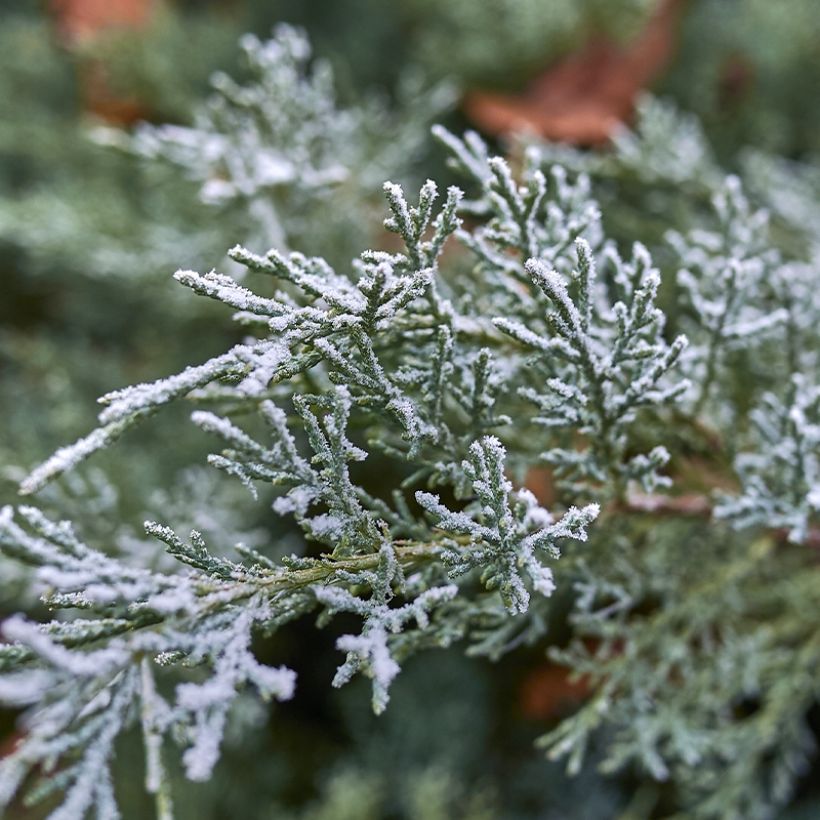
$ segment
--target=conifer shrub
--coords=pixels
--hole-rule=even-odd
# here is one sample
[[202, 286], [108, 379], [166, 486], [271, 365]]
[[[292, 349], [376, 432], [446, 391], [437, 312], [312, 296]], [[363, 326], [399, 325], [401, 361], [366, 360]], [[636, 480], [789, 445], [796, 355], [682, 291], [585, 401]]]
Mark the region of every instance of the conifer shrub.
[[[383, 184], [383, 234], [348, 263], [309, 255], [313, 231], [321, 244], [326, 218], [366, 218], [374, 186], [367, 113], [331, 110], [324, 73], [307, 74], [304, 38], [283, 28], [267, 43], [244, 41], [259, 77], [246, 87], [219, 80], [219, 95], [194, 128], [145, 127], [126, 148], [183, 168], [210, 200], [235, 200], [265, 216], [278, 245], [230, 248], [231, 272], [180, 270], [173, 277], [192, 299], [213, 299], [241, 329], [241, 340], [203, 361], [192, 343], [188, 368], [104, 394], [97, 428], [36, 466], [19, 486], [35, 503], [0, 512], [0, 550], [52, 612], [50, 621], [17, 614], [2, 622], [0, 701], [23, 711], [19, 739], [0, 762], [0, 802], [51, 800], [55, 820], [119, 817], [111, 764], [119, 737], [136, 726], [145, 752], [145, 786], [161, 819], [174, 816], [173, 766], [195, 783], [211, 779], [237, 699], [247, 690], [283, 715], [300, 682], [294, 669], [258, 660], [257, 642], [305, 621], [337, 629], [338, 666], [329, 687], [365, 677], [375, 714], [389, 710], [392, 685], [411, 655], [435, 665], [436, 651], [450, 646], [500, 663], [522, 646], [542, 646], [585, 685], [586, 698], [537, 743], [575, 775], [585, 769], [591, 745], [605, 774], [629, 769], [667, 787], [666, 802], [685, 817], [770, 818], [788, 802], [813, 750], [806, 719], [817, 698], [820, 476], [820, 407], [816, 222], [811, 224], [811, 181], [790, 165], [760, 154], [747, 157], [746, 180], [721, 172], [695, 122], [647, 99], [636, 131], [622, 134], [604, 158], [530, 141], [506, 160], [476, 135], [433, 128], [460, 186]], [[83, 518], [96, 515], [93, 505], [76, 504], [78, 526], [48, 516], [36, 503], [45, 486], [82, 472], [84, 463], [139, 425], [173, 446], [180, 404], [213, 452], [206, 461], [285, 522], [250, 544], [231, 538], [241, 526], [222, 528], [222, 540], [174, 530], [159, 516], [143, 527], [167, 555], [86, 540]], [[188, 502], [229, 521], [236, 495], [216, 484]], [[650, 212], [647, 236], [635, 229], [636, 200], [651, 208], [675, 201], [674, 220]], [[301, 107], [284, 110], [267, 102], [296, 88]], [[288, 206], [311, 202], [309, 223]], [[782, 182], [774, 191], [760, 181], [774, 176]]]

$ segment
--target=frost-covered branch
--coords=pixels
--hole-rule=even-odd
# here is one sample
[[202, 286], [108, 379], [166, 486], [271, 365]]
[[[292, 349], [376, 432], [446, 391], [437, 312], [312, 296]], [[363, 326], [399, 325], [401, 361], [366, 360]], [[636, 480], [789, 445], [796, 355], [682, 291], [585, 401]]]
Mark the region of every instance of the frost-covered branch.
[[[738, 789], [773, 758], [787, 783], [790, 747], [768, 728], [779, 720], [794, 737], [813, 697], [806, 686], [773, 686], [793, 653], [802, 675], [816, 666], [816, 580], [806, 545], [813, 543], [818, 509], [818, 391], [800, 371], [812, 368], [818, 326], [810, 257], [784, 263], [767, 230], [767, 215], [748, 202], [734, 178], [686, 192], [699, 201], [722, 184], [704, 225], [669, 237], [682, 271], [672, 283], [657, 266], [669, 253], [632, 240], [624, 249], [606, 237], [590, 176], [549, 165], [543, 152], [528, 150], [517, 165], [493, 155], [478, 135], [436, 130], [470, 196], [427, 180], [413, 197], [399, 183], [384, 183], [386, 242], [344, 263], [287, 249], [288, 240], [265, 252], [238, 244], [228, 254], [246, 275], [179, 270], [179, 285], [229, 309], [247, 337], [219, 355], [175, 374], [105, 394], [97, 430], [43, 462], [21, 485], [35, 493], [140, 423], [164, 424], [163, 408], [186, 399], [193, 407], [191, 422], [215, 444], [208, 463], [258, 496], [265, 487], [296, 551], [282, 560], [273, 535], [247, 547], [147, 524], [174, 562], [155, 566], [93, 549], [31, 507], [0, 517], [0, 550], [34, 567], [39, 591], [60, 618], [40, 625], [18, 615], [5, 622], [0, 658], [0, 699], [25, 711], [26, 736], [0, 766], [0, 798], [8, 804], [29, 773], [51, 777], [43, 788], [66, 791], [60, 818], [115, 815], [108, 764], [117, 734], [139, 722], [145, 742], [148, 788], [165, 818], [172, 806], [164, 759], [172, 741], [181, 746], [183, 768], [193, 781], [210, 777], [237, 692], [247, 687], [267, 699], [286, 700], [294, 690], [293, 672], [257, 662], [250, 643], [314, 612], [323, 626], [344, 612], [361, 624], [334, 637], [344, 657], [331, 683], [340, 687], [359, 672], [371, 680], [373, 710], [383, 712], [404, 658], [421, 649], [464, 641], [468, 652], [495, 658], [564, 627], [572, 641], [555, 656], [590, 681], [590, 699], [545, 742], [575, 770], [593, 733], [615, 730], [604, 756], [608, 769], [640, 764], [656, 779], [676, 778], [695, 802], [710, 788], [702, 770], [721, 766]], [[221, 79], [212, 120], [197, 131], [144, 131], [224, 195], [250, 199], [281, 186], [331, 187], [337, 142], [359, 139], [333, 105], [323, 68], [307, 69], [307, 50], [298, 33], [282, 29], [271, 43], [246, 42], [258, 81], [242, 88]], [[621, 137], [614, 155], [599, 167], [633, 169], [654, 144], [641, 184], [674, 184], [668, 165], [678, 154], [696, 168], [711, 163], [692, 128], [664, 153], [662, 139], [673, 118]], [[759, 410], [745, 415], [736, 387], [759, 372], [767, 390]], [[265, 132], [302, 135], [286, 170], [271, 153]], [[758, 698], [763, 722], [737, 718], [737, 703]], [[559, 499], [548, 513], [532, 477], [540, 463], [543, 495]], [[277, 106], [295, 87], [305, 94], [292, 108]], [[748, 745], [753, 762], [731, 764]], [[746, 790], [725, 804], [749, 806]], [[779, 562], [765, 560], [777, 541]]]

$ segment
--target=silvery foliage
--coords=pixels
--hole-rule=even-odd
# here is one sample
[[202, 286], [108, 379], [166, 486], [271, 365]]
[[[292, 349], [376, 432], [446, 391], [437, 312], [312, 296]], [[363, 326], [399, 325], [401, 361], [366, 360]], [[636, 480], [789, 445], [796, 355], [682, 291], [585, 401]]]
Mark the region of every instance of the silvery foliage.
[[255, 235], [283, 250], [312, 227], [305, 219], [338, 194], [344, 198], [344, 209], [358, 218], [385, 175], [405, 171], [424, 143], [427, 122], [451, 104], [452, 92], [445, 84], [426, 91], [411, 80], [401, 91], [408, 109], [400, 116], [391, 112], [380, 98], [372, 96], [359, 106], [338, 107], [331, 66], [324, 60], [312, 61], [311, 44], [302, 30], [280, 23], [267, 41], [246, 33], [239, 42], [248, 79], [241, 83], [218, 71], [212, 78], [213, 95], [196, 115], [193, 126], [141, 124], [130, 138], [112, 130], [98, 132], [101, 139], [149, 160], [171, 163], [200, 185], [200, 199], [212, 205], [238, 204], [257, 224]]
[[[614, 138], [612, 151], [597, 155], [531, 141], [525, 147], [526, 162], [542, 169], [557, 157], [576, 174], [587, 174], [603, 188], [613, 180], [639, 180], [644, 187], [641, 201], [670, 194], [692, 222], [687, 232], [665, 231], [665, 243], [673, 251], [676, 268], [674, 326], [685, 331], [690, 343], [681, 358], [680, 368], [693, 385], [681, 402], [687, 416], [703, 419], [741, 453], [734, 465], [743, 490], [739, 496], [721, 495], [718, 508], [738, 525], [768, 523], [791, 530], [805, 541], [809, 520], [814, 516], [813, 491], [816, 480], [812, 459], [797, 456], [815, 446], [810, 432], [796, 434], [789, 413], [804, 418], [803, 408], [812, 406], [820, 357], [820, 289], [816, 286], [820, 260], [815, 203], [819, 183], [815, 168], [748, 150], [743, 156], [744, 179], [721, 172], [699, 123], [670, 104], [645, 95], [637, 106], [635, 130], [622, 129]], [[750, 393], [756, 406], [748, 423], [743, 419], [749, 412], [736, 404], [734, 393]], [[784, 453], [794, 454], [795, 459], [787, 470]], [[704, 205], [712, 211], [704, 219]]]
[[[107, 778], [92, 778], [120, 729], [140, 719], [146, 739], [150, 791], [156, 794], [158, 811], [169, 817], [170, 797], [161, 765], [166, 735], [184, 747], [183, 762], [190, 778], [205, 779], [216, 761], [230, 700], [246, 684], [268, 697], [285, 700], [294, 688], [291, 671], [258, 666], [248, 648], [253, 631], [270, 632], [303, 615], [318, 611], [321, 624], [343, 611], [361, 616], [361, 633], [341, 635], [336, 646], [346, 655], [332, 683], [342, 685], [358, 672], [371, 679], [374, 710], [383, 711], [402, 659], [419, 648], [466, 640], [469, 651], [496, 656], [544, 632], [542, 602], [560, 581], [562, 544], [583, 541], [602, 501], [614, 510], [627, 504], [636, 483], [648, 492], [666, 485], [667, 450], [650, 439], [672, 404], [689, 414], [689, 383], [679, 372], [686, 339], [666, 336], [664, 315], [657, 306], [661, 275], [640, 243], [625, 260], [605, 238], [588, 179], [553, 168], [546, 175], [529, 153], [518, 177], [473, 133], [461, 138], [435, 130], [477, 196], [468, 201], [451, 187], [438, 207], [438, 187], [428, 180], [412, 205], [399, 185], [386, 182], [387, 230], [401, 238], [402, 250], [366, 250], [345, 271], [297, 252], [231, 249], [230, 257], [260, 279], [264, 295], [223, 274], [177, 271], [179, 284], [230, 307], [249, 337], [220, 355], [169, 377], [111, 392], [101, 399], [100, 427], [34, 469], [21, 488], [32, 494], [170, 403], [185, 398], [196, 406], [191, 421], [221, 444], [208, 462], [255, 492], [260, 485], [278, 488], [274, 511], [292, 518], [304, 533], [305, 550], [277, 563], [260, 550], [236, 547], [242, 562], [212, 554], [196, 531], [187, 543], [159, 523], [145, 526], [186, 569], [176, 573], [145, 570], [97, 553], [29, 507], [19, 511], [34, 535], [6, 511], [0, 523], [0, 548], [36, 566], [49, 606], [79, 612], [45, 625], [12, 618], [3, 653], [3, 700], [30, 705], [26, 738], [6, 761], [0, 793], [7, 802], [30, 767], [62, 767], [50, 783], [69, 789], [59, 817], [80, 817], [92, 804], [102, 816], [114, 816]], [[664, 564], [648, 581], [617, 555], [580, 587], [577, 624], [614, 636], [649, 584], [666, 591], [675, 581]], [[554, 743], [558, 752], [582, 753], [586, 736], [603, 722], [653, 730], [629, 695], [615, 707], [616, 676]], [[568, 509], [555, 519], [520, 481], [539, 456], [556, 470]], [[670, 771], [666, 756], [693, 766], [692, 737], [681, 730], [671, 744], [645, 745], [644, 764], [660, 779]], [[677, 244], [704, 267], [728, 252], [703, 233]], [[395, 466], [396, 486], [374, 488], [366, 466], [376, 455]], [[688, 290], [688, 305], [726, 304], [726, 295], [699, 281]], [[810, 445], [816, 406], [801, 387], [793, 397], [804, 416], [799, 433]], [[753, 233], [731, 233], [726, 236], [754, 275]], [[181, 683], [168, 698], [165, 667], [196, 667], [197, 682]], [[782, 464], [768, 460], [753, 469], [776, 477], [765, 488], [780, 494]], [[797, 307], [784, 306], [776, 326], [798, 335]], [[731, 182], [724, 210], [727, 226], [740, 207]], [[613, 758], [613, 768], [636, 758], [631, 740]], [[711, 308], [692, 328], [709, 340]], [[52, 718], [73, 678], [68, 713]], [[568, 657], [584, 672], [584, 652], [595, 651], [586, 644]], [[586, 572], [576, 546], [569, 575]], [[816, 481], [816, 464], [807, 458], [802, 480]], [[446, 266], [441, 256], [448, 239], [454, 248]], [[745, 499], [762, 486], [746, 480]]]
[[602, 152], [582, 151], [563, 144], [546, 143], [529, 137], [521, 137], [523, 150], [529, 153], [530, 161], [544, 167], [557, 163], [576, 173], [586, 173], [598, 180], [628, 178], [647, 185], [673, 189], [700, 196], [709, 193], [723, 176], [699, 121], [695, 116], [681, 111], [668, 101], [643, 93], [637, 101], [632, 129], [620, 124], [612, 135], [610, 151]]
[[[253, 629], [273, 618], [272, 597], [263, 595], [258, 572], [210, 555], [198, 533], [191, 533], [191, 543], [183, 543], [168, 529], [149, 522], [145, 529], [168, 545], [169, 551], [193, 570], [185, 575], [166, 575], [128, 566], [84, 545], [67, 522], [53, 523], [32, 507], [18, 511], [27, 526], [16, 523], [11, 508], [4, 508], [0, 522], [0, 544], [5, 552], [35, 566], [45, 604], [54, 609], [74, 609], [93, 616], [35, 624], [18, 615], [3, 622], [3, 635], [11, 642], [0, 648], [0, 667], [15, 670], [2, 677], [2, 700], [17, 706], [36, 705], [26, 720], [24, 737], [0, 765], [0, 804], [5, 805], [32, 768], [43, 765], [50, 775], [33, 795], [37, 800], [57, 789], [66, 789], [65, 801], [52, 817], [82, 817], [93, 806], [100, 816], [117, 816], [107, 766], [116, 737], [133, 719], [141, 718], [147, 753], [147, 788], [167, 801], [159, 749], [164, 735], [172, 733], [186, 748], [183, 758], [190, 779], [207, 780], [216, 761], [227, 712], [241, 684], [251, 683], [264, 698], [287, 699], [293, 694], [294, 673], [260, 665], [248, 649]], [[178, 664], [209, 667], [212, 674], [201, 683], [180, 683], [171, 703], [158, 694], [153, 679], [155, 668]], [[53, 772], [56, 762], [68, 760], [58, 772]]]
[[[446, 240], [459, 230], [461, 192], [452, 187], [438, 209], [436, 185], [428, 180], [411, 206], [398, 184], [384, 185], [390, 215], [384, 225], [404, 241], [403, 252], [367, 251], [344, 274], [299, 253], [231, 251], [232, 259], [273, 282], [272, 295], [262, 296], [222, 274], [179, 271], [178, 282], [235, 310], [235, 317], [253, 336], [207, 362], [153, 383], [117, 390], [104, 397], [99, 429], [49, 459], [23, 482], [23, 491], [34, 492], [170, 402], [184, 397], [203, 406], [191, 415], [194, 423], [222, 444], [209, 463], [251, 488], [272, 484], [281, 489], [273, 510], [294, 519], [322, 555], [293, 556], [278, 564], [255, 549], [236, 547], [244, 562], [213, 555], [195, 530], [185, 543], [168, 528], [151, 522], [145, 526], [187, 570], [175, 574], [138, 568], [85, 547], [65, 524], [54, 524], [29, 507], [19, 511], [34, 536], [6, 510], [0, 528], [4, 553], [35, 564], [49, 606], [66, 611], [65, 619], [40, 625], [15, 617], [6, 628], [4, 699], [29, 703], [26, 741], [6, 760], [3, 797], [7, 801], [29, 769], [61, 766], [51, 783], [68, 789], [62, 817], [80, 816], [89, 807], [111, 813], [108, 780], [89, 776], [109, 754], [114, 737], [133, 720], [142, 720], [149, 760], [149, 790], [156, 794], [158, 811], [171, 811], [160, 759], [166, 736], [184, 746], [183, 761], [189, 778], [206, 778], [215, 762], [233, 692], [248, 684], [265, 696], [284, 700], [293, 690], [293, 674], [258, 666], [247, 648], [253, 631], [269, 632], [313, 610], [326, 620], [338, 611], [361, 615], [362, 632], [340, 636], [337, 645], [347, 655], [332, 683], [342, 685], [358, 671], [372, 680], [374, 709], [383, 710], [401, 659], [416, 648], [467, 638], [476, 651], [498, 656], [510, 635], [504, 612], [524, 614], [533, 591], [542, 597], [552, 592], [549, 568], [566, 539], [584, 539], [598, 506], [573, 507], [555, 521], [525, 488], [514, 489], [508, 474], [526, 463], [508, 416], [500, 411], [503, 374], [527, 372], [535, 330], [522, 342], [513, 324], [557, 302], [559, 310], [579, 312], [554, 273], [551, 298], [536, 275], [549, 256], [571, 276], [571, 264], [562, 258], [576, 226], [599, 238], [596, 210], [579, 189], [559, 185], [549, 203], [544, 190], [524, 221], [504, 227], [506, 201], [487, 188], [487, 208], [497, 210], [485, 229], [459, 234], [470, 249], [505, 247], [514, 225], [533, 234], [535, 257], [526, 273], [522, 246], [519, 271], [491, 270], [482, 256], [475, 272], [501, 284], [510, 315], [489, 322], [457, 279], [440, 276], [439, 261]], [[354, 478], [370, 450], [411, 468], [407, 479], [390, 494], [377, 494]], [[198, 681], [178, 684], [174, 698], [165, 697], [167, 666], [195, 667]], [[562, 374], [580, 393], [588, 383], [576, 356], [568, 351]], [[558, 321], [557, 348], [567, 351], [587, 343]], [[54, 738], [51, 701], [72, 704]], [[496, 176], [522, 197], [503, 161], [489, 160]], [[510, 409], [535, 414], [530, 399], [509, 394]], [[443, 490], [461, 510], [446, 508], [422, 487]], [[31, 675], [48, 676], [48, 686], [23, 697]], [[260, 434], [241, 422], [253, 411], [267, 429]], [[642, 352], [665, 370], [666, 348]], [[73, 676], [82, 681], [67, 701], [59, 697]], [[584, 305], [590, 288], [583, 287], [575, 297]], [[621, 323], [629, 335], [630, 314], [624, 310]], [[407, 493], [418, 488], [419, 507]]]
[[[817, 573], [807, 569], [806, 551], [788, 556], [764, 539], [751, 542], [721, 530], [711, 536], [702, 527], [693, 529], [656, 522], [652, 540], [636, 542], [628, 537], [614, 538], [617, 553], [607, 566], [583, 567], [577, 582], [573, 621], [575, 638], [567, 648], [551, 652], [556, 661], [572, 668], [590, 688], [591, 696], [578, 711], [539, 741], [552, 759], [567, 758], [570, 772], [578, 772], [595, 737], [608, 737], [599, 766], [606, 773], [632, 766], [673, 787], [687, 816], [710, 818], [770, 818], [780, 816], [778, 809], [789, 800], [798, 777], [805, 772], [814, 745], [805, 715], [816, 701], [814, 671], [820, 655], [810, 603], [816, 599]], [[684, 538], [687, 561], [680, 560]]]
[[[567, 758], [570, 771], [579, 771], [593, 737], [608, 737], [600, 768], [607, 772], [637, 766], [659, 781], [673, 781], [681, 805], [698, 818], [772, 818], [790, 798], [814, 748], [805, 716], [816, 702], [815, 672], [819, 657], [815, 617], [817, 578], [813, 547], [818, 544], [818, 354], [820, 350], [817, 236], [811, 169], [749, 153], [743, 165], [750, 187], [717, 169], [705, 139], [668, 106], [642, 105], [636, 130], [618, 135], [612, 152], [596, 156], [531, 142], [525, 160], [543, 168], [559, 154], [576, 173], [591, 173], [596, 189], [612, 194], [611, 182], [641, 181], [640, 207], [668, 203], [685, 229], [665, 236], [679, 271], [665, 297], [675, 310], [672, 320], [692, 341], [678, 364], [694, 385], [681, 400], [671, 431], [706, 454], [708, 467], [696, 482], [733, 464], [734, 474], [714, 476], [724, 489], [714, 493], [714, 520], [700, 522], [659, 510], [644, 532], [625, 509], [620, 528], [613, 519], [604, 560], [578, 560], [571, 644], [551, 654], [583, 679], [592, 694], [578, 712], [540, 740], [552, 758]], [[736, 532], [719, 525], [726, 520]]]
[[401, 606], [390, 606], [394, 596], [393, 586], [397, 584], [401, 590], [407, 590], [401, 564], [392, 545], [386, 541], [379, 550], [377, 567], [373, 570], [347, 571], [341, 569], [338, 576], [340, 581], [350, 585], [365, 585], [371, 589], [371, 597], [366, 601], [341, 586], [317, 586], [314, 594], [325, 607], [328, 618], [339, 612], [350, 612], [361, 616], [363, 620], [362, 632], [358, 635], [346, 634], [337, 639], [337, 648], [346, 652], [346, 660], [338, 668], [333, 681], [334, 686], [342, 686], [350, 680], [356, 672], [363, 670], [373, 681], [372, 705], [376, 714], [383, 712], [389, 700], [388, 688], [400, 671], [400, 666], [391, 653], [388, 641], [390, 635], [399, 633], [412, 618], [422, 631], [429, 627], [430, 612], [442, 603], [453, 599], [458, 593], [458, 587], [453, 584], [442, 584], [423, 589]]
[[599, 513], [598, 505], [593, 504], [580, 509], [572, 506], [557, 524], [538, 504], [533, 494], [525, 487], [513, 493], [513, 486], [504, 473], [504, 448], [495, 437], [487, 437], [471, 446], [469, 460], [464, 463], [465, 474], [472, 483], [476, 495], [475, 510], [453, 511], [442, 505], [438, 496], [420, 491], [416, 493], [416, 499], [436, 520], [438, 528], [446, 532], [470, 537], [467, 545], [444, 542], [442, 558], [455, 574], [462, 574], [476, 568], [482, 569], [482, 581], [488, 589], [498, 588], [504, 603], [511, 614], [524, 613], [529, 608], [530, 596], [525, 578], [529, 578], [532, 588], [544, 596], [551, 595], [555, 587], [551, 569], [539, 560], [537, 551], [547, 551], [554, 559], [560, 556], [555, 543], [561, 536], [586, 540], [586, 527]]
[[745, 184], [755, 196], [763, 201], [773, 214], [794, 230], [804, 235], [808, 242], [816, 247], [818, 241], [814, 228], [820, 219], [820, 173], [816, 165], [787, 159], [757, 150], [746, 149], [741, 156], [741, 164]]
[[[682, 292], [688, 333], [693, 342], [682, 364], [698, 390], [692, 397], [691, 413], [697, 415], [708, 408], [712, 420], [741, 451], [733, 463], [743, 490], [735, 497], [723, 496], [715, 510], [718, 517], [731, 519], [736, 526], [766, 526], [786, 529], [790, 540], [803, 543], [808, 538], [810, 523], [818, 510], [818, 465], [817, 387], [807, 374], [818, 372], [818, 332], [817, 259], [785, 261], [781, 252], [773, 248], [769, 210], [753, 208], [737, 177], [729, 176], [717, 188], [711, 200], [715, 215], [713, 229], [693, 229], [686, 238], [671, 231], [667, 236], [683, 268], [677, 272], [677, 283]], [[727, 387], [743, 373], [754, 373], [759, 366], [759, 382], [772, 389], [755, 395], [756, 406], [750, 413], [749, 433], [738, 437], [731, 432], [732, 422], [738, 419], [738, 408], [726, 399]], [[773, 378], [768, 359], [780, 359]]]
[[719, 170], [697, 116], [679, 111], [672, 104], [644, 93], [636, 103], [634, 131], [622, 126], [614, 133], [612, 153], [599, 159], [603, 167], [616, 165], [633, 173], [642, 181], [649, 183], [664, 181], [684, 186], [709, 186], [719, 178]]
[[716, 509], [716, 516], [730, 519], [738, 526], [766, 526], [784, 528], [790, 541], [800, 543], [807, 540], [811, 521], [820, 514], [820, 386], [809, 386], [801, 376], [794, 376], [790, 402], [784, 402], [773, 394], [766, 394], [761, 404], [752, 414], [756, 449], [738, 455], [734, 463], [744, 490], [739, 496], [726, 498]]
[[[460, 239], [477, 254], [482, 275], [489, 281], [492, 304], [480, 305], [482, 310], [506, 309], [510, 313], [493, 318], [497, 329], [517, 342], [523, 358], [510, 357], [510, 366], [521, 366], [518, 395], [534, 407], [533, 420], [548, 430], [568, 431], [570, 440], [541, 454], [573, 491], [621, 495], [630, 481], [639, 480], [647, 490], [665, 482], [659, 471], [669, 457], [663, 446], [628, 457], [629, 432], [640, 408], [673, 403], [687, 390], [687, 382], [664, 379], [686, 347], [686, 337], [678, 336], [670, 344], [664, 337], [665, 315], [655, 306], [661, 277], [641, 243], [634, 244], [631, 259], [624, 261], [613, 246], [603, 240], [598, 209], [589, 196], [589, 180], [583, 175], [571, 184], [560, 167], [552, 168], [550, 180], [529, 161], [522, 172], [526, 184], [517, 186], [504, 160], [487, 158], [487, 150], [476, 134], [468, 134], [463, 142], [438, 128], [433, 132], [453, 150], [453, 165], [482, 186], [483, 198], [477, 210], [490, 209], [491, 219], [471, 234], [462, 231]], [[589, 446], [579, 450], [572, 434], [582, 433]]]
[[776, 305], [769, 284], [782, 261], [769, 242], [769, 212], [763, 209], [754, 210], [743, 192], [738, 177], [729, 176], [713, 198], [716, 223], [713, 230], [695, 229], [686, 237], [671, 231], [667, 238], [676, 251], [682, 268], [677, 273], [677, 283], [685, 295], [684, 305], [695, 326], [690, 333], [693, 342], [685, 363], [698, 387], [694, 408], [701, 409], [706, 405], [716, 380], [722, 376], [722, 359], [734, 349], [748, 350], [788, 320], [788, 309]]

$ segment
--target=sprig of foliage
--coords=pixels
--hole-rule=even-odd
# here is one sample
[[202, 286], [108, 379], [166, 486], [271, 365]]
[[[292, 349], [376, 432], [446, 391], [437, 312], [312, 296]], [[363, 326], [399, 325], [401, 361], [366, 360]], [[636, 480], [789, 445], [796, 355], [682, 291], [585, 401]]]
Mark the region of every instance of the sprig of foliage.
[[372, 95], [356, 105], [341, 109], [336, 98], [332, 68], [327, 60], [313, 60], [311, 45], [303, 30], [279, 23], [268, 40], [247, 34], [239, 42], [246, 78], [240, 83], [221, 71], [212, 76], [213, 94], [199, 109], [191, 126], [141, 124], [131, 136], [112, 129], [97, 131], [98, 139], [154, 163], [168, 164], [200, 186], [200, 197], [206, 204], [237, 210], [256, 225], [247, 235], [247, 242], [266, 241], [283, 251], [313, 234], [312, 216], [320, 211], [338, 222], [337, 229], [325, 228], [326, 235], [346, 247], [344, 232], [361, 232], [363, 216], [370, 213], [373, 191], [387, 174], [408, 174], [424, 143], [427, 124], [452, 103], [453, 91], [445, 83], [429, 89], [412, 88], [399, 113], [388, 108], [380, 97]]
[[[32, 493], [181, 398], [193, 403], [192, 423], [221, 443], [208, 462], [252, 490], [275, 486], [274, 512], [293, 519], [305, 536], [301, 551], [277, 563], [262, 549], [236, 548], [245, 561], [213, 553], [196, 532], [187, 542], [159, 523], [146, 526], [179, 564], [176, 573], [143, 568], [93, 550], [30, 507], [20, 510], [34, 536], [7, 511], [0, 522], [0, 549], [35, 566], [46, 604], [64, 611], [62, 619], [38, 625], [17, 617], [6, 623], [0, 696], [30, 707], [27, 737], [3, 765], [0, 792], [7, 803], [32, 767], [60, 767], [51, 785], [68, 790], [59, 817], [81, 817], [89, 807], [113, 817], [109, 778], [91, 779], [125, 725], [141, 722], [148, 756], [148, 784], [163, 818], [172, 810], [160, 758], [167, 737], [181, 743], [187, 776], [205, 780], [216, 762], [231, 700], [247, 684], [267, 698], [286, 699], [293, 690], [293, 672], [259, 665], [249, 648], [254, 633], [269, 634], [312, 612], [322, 625], [341, 612], [361, 617], [361, 631], [338, 636], [336, 647], [346, 654], [332, 683], [340, 687], [359, 672], [371, 680], [374, 711], [383, 711], [404, 657], [421, 649], [464, 641], [469, 652], [495, 657], [544, 635], [548, 621], [562, 616], [550, 598], [557, 587], [572, 597], [571, 646], [554, 654], [590, 682], [590, 699], [543, 742], [577, 770], [591, 736], [614, 731], [603, 760], [607, 770], [640, 765], [656, 780], [674, 780], [682, 804], [705, 816], [765, 816], [786, 799], [806, 750], [802, 721], [816, 694], [808, 682], [817, 660], [816, 632], [805, 613], [815, 611], [816, 580], [804, 547], [786, 544], [782, 562], [772, 560], [784, 527], [793, 542], [808, 542], [817, 508], [817, 394], [797, 372], [815, 325], [788, 285], [793, 266], [772, 250], [765, 213], [753, 210], [733, 179], [716, 199], [714, 227], [671, 239], [687, 271], [668, 295], [680, 325], [689, 320], [695, 345], [668, 331], [660, 272], [640, 242], [625, 260], [605, 234], [589, 178], [542, 167], [542, 158], [529, 151], [518, 174], [472, 133], [463, 138], [435, 129], [474, 195], [450, 188], [439, 206], [437, 185], [428, 180], [412, 202], [394, 182], [384, 185], [391, 250], [367, 250], [344, 268], [296, 252], [232, 249], [229, 256], [250, 273], [242, 282], [225, 274], [178, 271], [178, 283], [229, 308], [249, 335], [241, 344], [173, 376], [107, 393], [98, 429], [33, 470], [22, 489]], [[693, 440], [716, 434], [751, 451], [735, 461], [742, 490], [724, 493], [716, 513], [737, 525], [736, 532], [718, 522], [646, 522], [665, 495]], [[753, 429], [730, 429], [740, 406], [723, 380], [728, 348], [759, 361], [773, 390]], [[526, 485], [526, 474], [539, 462], [550, 465], [563, 513], [553, 518]], [[372, 464], [389, 465], [387, 487], [367, 479]], [[758, 339], [763, 328], [771, 339], [786, 334], [785, 355]], [[656, 503], [638, 507], [630, 502], [639, 485]], [[166, 682], [191, 667], [170, 698]], [[745, 698], [758, 704], [749, 717], [737, 713]]]

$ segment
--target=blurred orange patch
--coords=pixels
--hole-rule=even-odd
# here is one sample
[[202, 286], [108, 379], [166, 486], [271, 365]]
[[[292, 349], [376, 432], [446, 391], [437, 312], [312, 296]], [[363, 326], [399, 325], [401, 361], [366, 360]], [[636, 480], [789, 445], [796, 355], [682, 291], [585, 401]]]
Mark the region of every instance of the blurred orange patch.
[[523, 681], [520, 691], [520, 704], [523, 715], [528, 719], [543, 720], [555, 718], [577, 707], [589, 694], [589, 687], [583, 678], [575, 681], [570, 679], [570, 672], [565, 668], [551, 664], [535, 668]]
[[637, 96], [669, 61], [674, 50], [677, 25], [686, 0], [660, 0], [656, 10], [641, 33], [631, 43], [620, 45], [603, 37], [594, 37], [581, 49], [547, 70], [520, 96], [475, 92], [468, 94], [464, 101], [465, 112], [482, 130], [498, 135], [522, 131], [536, 134], [551, 140], [580, 145], [597, 145], [606, 142], [619, 124], [627, 121], [632, 113]]
[[[145, 27], [150, 20], [155, 7], [155, 0], [52, 0], [51, 9], [60, 39], [70, 48], [79, 49], [93, 42], [101, 33], [117, 29], [131, 29]], [[91, 113], [113, 124], [127, 125], [145, 117], [146, 109], [139, 100], [112, 90], [108, 81], [105, 68], [98, 60], [88, 59], [80, 64], [80, 81], [82, 88], [84, 108]]]
[[92, 38], [102, 30], [119, 27], [132, 28], [143, 26], [149, 21], [155, 0], [52, 0], [51, 7], [56, 20], [60, 34], [69, 44], [79, 44]]

